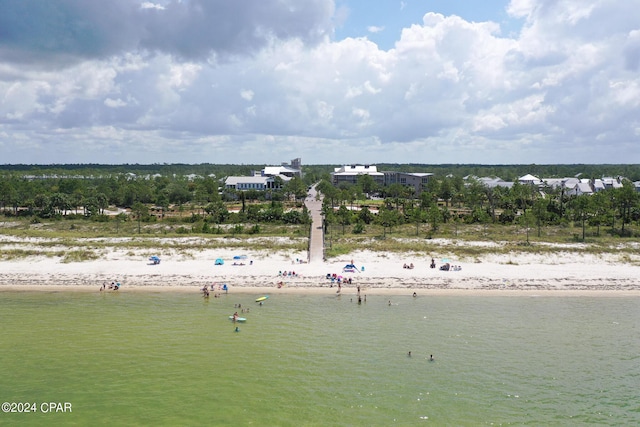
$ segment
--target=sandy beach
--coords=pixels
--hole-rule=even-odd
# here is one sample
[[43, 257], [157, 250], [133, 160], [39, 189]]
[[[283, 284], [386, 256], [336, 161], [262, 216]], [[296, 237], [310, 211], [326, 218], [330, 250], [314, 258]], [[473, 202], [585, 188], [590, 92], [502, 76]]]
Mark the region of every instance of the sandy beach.
[[[595, 255], [567, 249], [553, 254], [536, 255], [517, 253], [497, 256], [488, 245], [483, 255], [468, 259], [435, 258], [437, 268], [430, 268], [431, 254], [413, 254], [381, 253], [363, 250], [339, 258], [321, 262], [306, 263], [307, 253], [287, 251], [275, 252], [253, 248], [240, 249], [214, 248], [187, 252], [166, 250], [159, 254], [161, 262], [155, 266], [149, 259], [150, 249], [119, 249], [116, 241], [97, 259], [72, 262], [46, 252], [55, 249], [50, 242], [1, 236], [0, 250], [7, 251], [18, 248], [29, 251], [29, 255], [13, 258], [3, 257], [0, 263], [0, 290], [97, 291], [104, 283], [121, 282], [120, 292], [149, 291], [173, 291], [196, 292], [204, 286], [215, 285], [217, 290], [226, 283], [230, 292], [270, 293], [334, 293], [339, 289], [337, 280], [328, 280], [326, 275], [340, 277], [340, 290], [345, 294], [356, 294], [358, 285], [362, 292], [373, 294], [465, 294], [474, 293], [506, 295], [525, 292], [540, 295], [548, 294], [559, 295], [597, 294], [610, 295], [640, 295], [640, 268], [639, 259], [607, 253]], [[446, 262], [461, 267], [456, 271], [443, 271], [438, 268]], [[353, 263], [358, 268], [344, 271], [344, 266]], [[216, 259], [224, 259], [224, 265], [215, 265]], [[413, 264], [414, 268], [404, 268], [405, 264]]]

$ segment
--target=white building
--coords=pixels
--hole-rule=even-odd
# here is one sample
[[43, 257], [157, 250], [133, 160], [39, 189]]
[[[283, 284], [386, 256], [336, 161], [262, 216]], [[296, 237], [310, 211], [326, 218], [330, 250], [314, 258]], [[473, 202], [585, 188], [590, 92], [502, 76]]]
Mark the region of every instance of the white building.
[[377, 167], [373, 165], [346, 165], [339, 168], [335, 168], [333, 173], [331, 173], [333, 184], [337, 186], [341, 183], [356, 184], [357, 180], [360, 175], [370, 175], [376, 183], [382, 186], [385, 182], [384, 173], [377, 171]]

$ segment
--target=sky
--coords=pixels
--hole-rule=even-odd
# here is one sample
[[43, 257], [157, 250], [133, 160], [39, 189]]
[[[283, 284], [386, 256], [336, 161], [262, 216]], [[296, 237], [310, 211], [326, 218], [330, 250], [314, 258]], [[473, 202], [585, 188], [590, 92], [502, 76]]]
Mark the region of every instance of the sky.
[[640, 0], [241, 0], [0, 0], [0, 164], [153, 164], [175, 163], [255, 164], [276, 165], [300, 157], [303, 164], [365, 164], [388, 163], [455, 164], [640, 164]]

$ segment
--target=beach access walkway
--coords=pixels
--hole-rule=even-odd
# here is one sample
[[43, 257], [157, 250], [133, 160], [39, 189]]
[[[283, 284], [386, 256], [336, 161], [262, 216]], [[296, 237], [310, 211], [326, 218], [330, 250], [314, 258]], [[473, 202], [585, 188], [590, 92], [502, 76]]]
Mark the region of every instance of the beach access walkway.
[[311, 216], [312, 220], [308, 254], [308, 259], [309, 263], [322, 263], [324, 260], [324, 234], [322, 208], [322, 197], [317, 197], [318, 193], [314, 185], [310, 189], [305, 200], [305, 204]]

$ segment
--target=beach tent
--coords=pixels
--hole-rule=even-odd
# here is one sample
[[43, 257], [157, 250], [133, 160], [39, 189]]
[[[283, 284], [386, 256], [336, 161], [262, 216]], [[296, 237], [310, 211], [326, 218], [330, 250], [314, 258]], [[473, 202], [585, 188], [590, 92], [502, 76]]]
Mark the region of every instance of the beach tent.
[[220, 258], [217, 258], [215, 261], [215, 265], [222, 265], [224, 264], [224, 260]]
[[237, 255], [233, 257], [234, 260], [238, 260], [245, 259], [248, 257], [245, 255]]
[[346, 264], [343, 268], [343, 272], [358, 272], [358, 268], [353, 264]]

